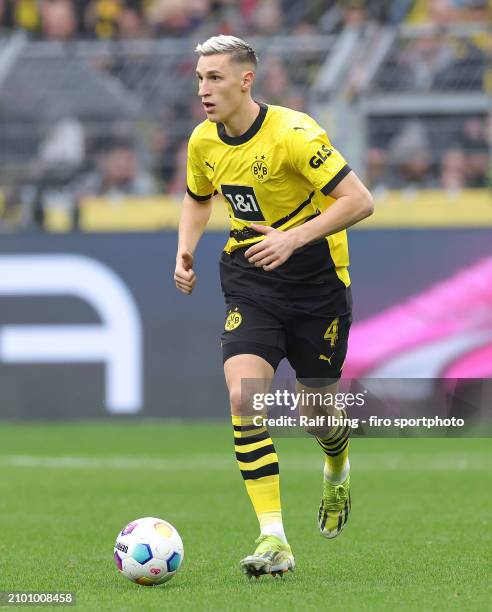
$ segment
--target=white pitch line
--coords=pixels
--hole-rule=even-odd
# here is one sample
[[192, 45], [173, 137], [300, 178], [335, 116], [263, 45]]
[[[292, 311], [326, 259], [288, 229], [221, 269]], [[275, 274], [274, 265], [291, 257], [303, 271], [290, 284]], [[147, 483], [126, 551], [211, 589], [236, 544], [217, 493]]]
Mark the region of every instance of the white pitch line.
[[[194, 470], [203, 469], [220, 471], [233, 470], [236, 466], [233, 456], [229, 459], [219, 456], [213, 456], [194, 458], [154, 458], [148, 457], [140, 458], [119, 456], [105, 457], [65, 456], [7, 455], [0, 456], [0, 467], [58, 469], [84, 469], [145, 470], [165, 471], [176, 470]], [[411, 471], [415, 470], [432, 471], [455, 470], [459, 471], [472, 470], [483, 470], [490, 471], [490, 463], [484, 456], [458, 456], [438, 458], [414, 457], [379, 455], [372, 455], [368, 457], [353, 457], [352, 462], [353, 472], [384, 471]], [[303, 455], [290, 455], [279, 459], [280, 465], [291, 471], [312, 471], [320, 468], [323, 459], [307, 458]]]
[[[203, 458], [193, 461], [188, 458], [182, 459], [140, 458], [113, 456], [109, 457], [58, 456], [11, 455], [0, 457], [0, 466], [36, 468], [77, 469], [123, 469], [169, 470], [178, 468], [185, 469], [197, 469], [197, 465], [203, 465]], [[227, 467], [227, 462], [220, 457], [208, 457], [205, 463], [208, 469], [223, 469]]]

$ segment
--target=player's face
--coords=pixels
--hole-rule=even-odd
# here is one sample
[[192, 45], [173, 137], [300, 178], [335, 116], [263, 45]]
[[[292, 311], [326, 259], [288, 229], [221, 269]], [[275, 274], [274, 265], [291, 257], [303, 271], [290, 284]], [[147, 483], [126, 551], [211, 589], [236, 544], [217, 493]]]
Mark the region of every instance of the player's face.
[[209, 120], [216, 123], [220, 122], [227, 123], [228, 118], [240, 111], [244, 98], [244, 74], [249, 72], [243, 65], [230, 61], [230, 56], [226, 54], [216, 54], [218, 55], [203, 56], [199, 58], [196, 70], [199, 84], [198, 94], [202, 101], [203, 106]]

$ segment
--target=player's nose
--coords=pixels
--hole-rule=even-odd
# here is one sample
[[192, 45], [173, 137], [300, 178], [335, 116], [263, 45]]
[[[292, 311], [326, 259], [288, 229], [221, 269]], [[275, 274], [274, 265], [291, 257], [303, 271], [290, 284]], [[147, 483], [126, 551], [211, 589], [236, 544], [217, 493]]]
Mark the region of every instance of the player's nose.
[[198, 94], [201, 98], [202, 97], [210, 95], [210, 92], [208, 86], [204, 84], [203, 80], [199, 85]]

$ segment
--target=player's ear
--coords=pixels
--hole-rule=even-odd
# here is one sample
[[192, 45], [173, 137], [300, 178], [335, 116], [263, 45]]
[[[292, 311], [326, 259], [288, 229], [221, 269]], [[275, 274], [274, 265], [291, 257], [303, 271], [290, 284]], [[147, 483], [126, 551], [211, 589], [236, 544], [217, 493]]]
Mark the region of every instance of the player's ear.
[[246, 71], [242, 74], [241, 85], [242, 90], [245, 91], [251, 88], [254, 81], [255, 75], [254, 71], [253, 70], [249, 70], [247, 71]]

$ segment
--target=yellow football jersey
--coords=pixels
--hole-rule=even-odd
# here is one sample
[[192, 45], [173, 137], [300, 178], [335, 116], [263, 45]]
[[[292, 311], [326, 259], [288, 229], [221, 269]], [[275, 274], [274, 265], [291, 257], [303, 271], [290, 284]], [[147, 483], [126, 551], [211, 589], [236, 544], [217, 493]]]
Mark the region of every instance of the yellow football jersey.
[[[188, 144], [187, 193], [197, 201], [206, 201], [218, 191], [227, 203], [231, 224], [230, 237], [224, 249], [227, 253], [262, 240], [263, 236], [250, 227], [251, 223], [264, 224], [283, 231], [300, 225], [327, 208], [335, 200], [328, 195], [350, 171], [346, 161], [331, 144], [325, 132], [309, 115], [286, 108], [260, 103], [260, 112], [247, 132], [237, 137], [228, 136], [223, 125], [205, 120], [194, 129]], [[347, 268], [349, 262], [346, 231], [342, 231], [327, 237], [336, 272], [347, 287], [350, 283]]]

